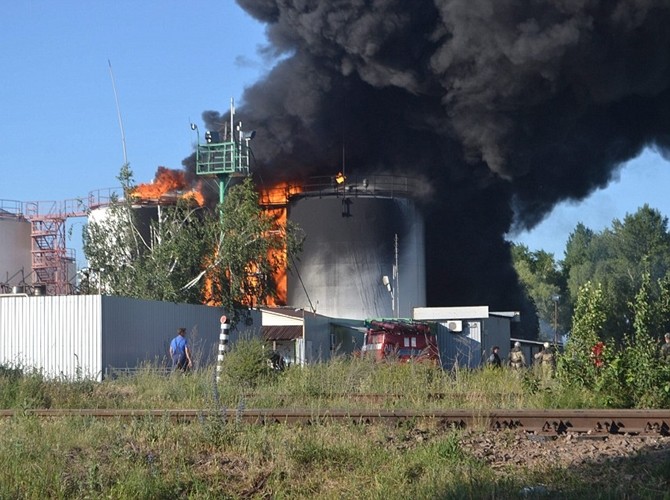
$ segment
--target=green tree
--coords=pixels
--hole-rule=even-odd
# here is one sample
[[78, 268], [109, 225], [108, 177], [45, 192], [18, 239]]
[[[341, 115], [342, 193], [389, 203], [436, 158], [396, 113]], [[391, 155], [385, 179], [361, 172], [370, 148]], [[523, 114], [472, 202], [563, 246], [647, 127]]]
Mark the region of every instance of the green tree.
[[212, 225], [209, 229], [210, 253], [214, 258], [201, 277], [205, 277], [211, 285], [212, 298], [226, 307], [230, 309], [261, 304], [278, 298], [278, 284], [276, 278], [280, 271], [290, 268], [291, 258], [298, 255], [301, 249], [303, 236], [298, 227], [289, 223], [281, 223], [271, 214], [261, 209], [259, 205], [258, 195], [250, 178], [246, 178], [242, 183], [230, 189], [224, 201], [220, 225]]
[[559, 358], [558, 369], [559, 378], [565, 383], [581, 385], [587, 387], [594, 387], [596, 380], [596, 368], [591, 356], [593, 346], [604, 337], [604, 327], [606, 320], [606, 316], [604, 304], [605, 299], [602, 286], [588, 282], [580, 288], [577, 298], [571, 331], [566, 343], [564, 355]]
[[661, 384], [660, 373], [658, 369], [658, 351], [656, 343], [652, 336], [652, 330], [657, 322], [656, 318], [658, 307], [658, 302], [651, 302], [650, 297], [652, 286], [650, 273], [646, 272], [642, 277], [642, 282], [634, 300], [630, 305], [634, 315], [634, 336], [626, 338], [628, 368], [626, 379], [627, 386], [632, 393], [638, 396], [638, 400], [644, 404], [649, 403], [653, 404], [658, 402], [657, 398]]
[[605, 298], [603, 305], [606, 312], [606, 326], [607, 336], [621, 341], [625, 334], [631, 334], [634, 318], [629, 305], [642, 284], [643, 275], [647, 270], [650, 274], [653, 285], [649, 288], [649, 300], [654, 301], [661, 300], [660, 280], [664, 278], [670, 268], [670, 236], [667, 230], [667, 219], [658, 212], [645, 205], [634, 214], [629, 214], [621, 221], [614, 219], [611, 228], [595, 234], [580, 224], [571, 235], [566, 249], [563, 267], [570, 296], [574, 297], [580, 287], [590, 281], [601, 285]]
[[118, 177], [122, 184], [123, 198], [113, 200], [107, 208], [106, 217], [100, 220], [89, 222], [84, 233], [84, 250], [92, 270], [91, 276], [95, 283], [89, 283], [91, 289], [98, 288], [106, 293], [153, 300], [196, 303], [201, 302], [201, 294], [199, 289], [183, 287], [199, 271], [208, 248], [205, 240], [206, 228], [211, 223], [212, 215], [188, 199], [179, 200], [175, 206], [151, 207], [157, 211], [148, 224], [139, 215], [143, 208], [134, 204], [132, 172], [126, 164]]
[[544, 251], [537, 251], [531, 252], [526, 245], [514, 244], [512, 248], [512, 255], [514, 266], [520, 281], [524, 287], [528, 296], [534, 304], [539, 319], [552, 328], [549, 337], [553, 338], [554, 320], [559, 333], [566, 331], [564, 326], [569, 316], [569, 311], [566, 301], [562, 300], [566, 290], [565, 281], [552, 254]]
[[103, 220], [89, 222], [84, 235], [84, 250], [92, 269], [103, 270], [92, 274], [95, 281], [90, 284], [93, 289], [100, 288], [106, 293], [147, 299], [194, 303], [205, 302], [224, 306], [232, 311], [242, 305], [249, 306], [260, 304], [277, 295], [277, 283], [274, 277], [279, 269], [288, 267], [288, 255], [294, 256], [299, 253], [302, 241], [298, 229], [291, 225], [287, 227], [261, 209], [253, 183], [249, 178], [230, 189], [224, 203], [223, 211], [206, 209], [195, 205], [190, 199], [181, 200], [176, 206], [160, 207], [156, 218], [143, 225], [133, 204], [132, 171], [125, 165], [120, 175], [124, 196], [110, 204], [107, 217]]
[[659, 362], [658, 342], [652, 333], [657, 324], [659, 312], [664, 308], [662, 302], [650, 300], [650, 293], [653, 287], [649, 271], [642, 275], [642, 283], [634, 299], [629, 305], [634, 318], [632, 335], [625, 335], [622, 347], [611, 355], [601, 374], [597, 389], [609, 405], [620, 407], [632, 406], [641, 407], [666, 407], [670, 398], [670, 367], [665, 363]]
[[655, 325], [654, 332], [660, 340], [662, 333], [668, 332], [670, 327], [670, 272], [658, 280], [659, 292], [657, 324]]

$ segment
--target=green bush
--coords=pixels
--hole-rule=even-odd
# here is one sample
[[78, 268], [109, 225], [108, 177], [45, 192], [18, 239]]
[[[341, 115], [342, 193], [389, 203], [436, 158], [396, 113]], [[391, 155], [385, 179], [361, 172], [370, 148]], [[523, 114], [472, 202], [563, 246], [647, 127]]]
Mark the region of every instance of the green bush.
[[223, 383], [227, 383], [246, 388], [252, 388], [274, 376], [276, 372], [268, 365], [268, 349], [263, 341], [257, 338], [249, 338], [240, 340], [234, 344], [230, 352], [226, 353], [222, 365], [222, 373]]

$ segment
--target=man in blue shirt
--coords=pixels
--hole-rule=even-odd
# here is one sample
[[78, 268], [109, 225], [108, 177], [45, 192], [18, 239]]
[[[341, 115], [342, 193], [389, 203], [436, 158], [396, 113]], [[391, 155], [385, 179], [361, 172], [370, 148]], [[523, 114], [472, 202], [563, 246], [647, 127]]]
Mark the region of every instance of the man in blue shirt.
[[185, 372], [192, 367], [192, 362], [190, 348], [188, 344], [188, 340], [185, 338], [186, 332], [186, 328], [178, 328], [178, 335], [170, 342], [170, 355], [172, 360], [173, 370], [181, 370]]

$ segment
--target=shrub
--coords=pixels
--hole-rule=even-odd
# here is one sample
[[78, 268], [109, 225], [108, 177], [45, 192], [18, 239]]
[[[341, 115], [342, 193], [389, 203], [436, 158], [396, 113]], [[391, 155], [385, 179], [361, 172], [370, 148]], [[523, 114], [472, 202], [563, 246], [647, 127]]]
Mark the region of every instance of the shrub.
[[268, 354], [267, 349], [264, 343], [261, 339], [253, 338], [248, 339], [242, 339], [235, 343], [229, 353], [225, 354], [222, 366], [222, 377], [232, 384], [244, 387], [254, 387], [262, 381], [271, 377], [275, 373], [267, 363]]

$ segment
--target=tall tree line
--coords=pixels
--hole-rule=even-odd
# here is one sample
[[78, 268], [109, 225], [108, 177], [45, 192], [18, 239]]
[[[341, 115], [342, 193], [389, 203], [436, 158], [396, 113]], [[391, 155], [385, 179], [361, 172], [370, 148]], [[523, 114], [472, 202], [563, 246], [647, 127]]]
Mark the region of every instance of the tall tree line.
[[517, 272], [536, 308], [539, 318], [546, 324], [553, 326], [555, 320], [560, 334], [568, 334], [573, 327], [572, 320], [580, 291], [587, 284], [597, 285], [602, 297], [599, 303], [603, 314], [602, 337], [620, 342], [628, 335], [634, 335], [640, 309], [633, 307], [640, 291], [644, 288], [650, 308], [644, 319], [649, 334], [657, 339], [670, 327], [667, 292], [670, 275], [670, 235], [668, 231], [668, 219], [657, 210], [645, 204], [634, 213], [626, 215], [623, 220], [613, 219], [611, 226], [600, 232], [593, 231], [580, 223], [569, 236], [562, 261], [557, 260], [553, 254], [542, 251], [530, 251], [525, 245], [514, 245], [512, 252]]

